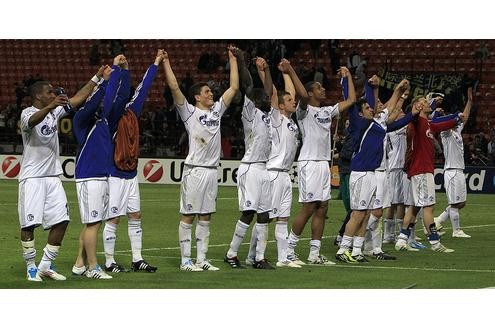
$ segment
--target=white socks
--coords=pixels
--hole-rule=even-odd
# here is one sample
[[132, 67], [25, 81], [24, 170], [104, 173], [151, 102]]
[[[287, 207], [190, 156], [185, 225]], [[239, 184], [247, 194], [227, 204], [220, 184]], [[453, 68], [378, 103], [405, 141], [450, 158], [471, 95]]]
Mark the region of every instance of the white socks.
[[278, 261], [281, 262], [287, 260], [288, 237], [288, 222], [286, 221], [277, 221], [275, 225], [275, 238], [277, 243], [277, 247]]
[[134, 220], [128, 219], [128, 234], [130, 241], [131, 245], [132, 257], [132, 261], [135, 262], [143, 260], [141, 252], [142, 246], [142, 235], [141, 220]]
[[295, 234], [292, 230], [291, 230], [288, 237], [288, 241], [287, 254], [293, 255], [295, 253], [295, 249], [300, 238], [300, 236]]
[[246, 224], [239, 220], [238, 219], [236, 226], [233, 237], [231, 242], [230, 247], [227, 253], [227, 257], [232, 258], [232, 257], [236, 257], [237, 255], [238, 250], [242, 242], [247, 230], [250, 226]]
[[460, 229], [460, 219], [459, 210], [460, 209], [449, 206], [450, 207], [449, 212], [449, 214], [452, 226], [453, 231]]
[[114, 256], [114, 252], [116, 240], [116, 237], [117, 225], [108, 221], [105, 224], [103, 231], [103, 242], [105, 257], [106, 259], [105, 264], [108, 268], [112, 263], [115, 263]]
[[45, 271], [49, 270], [51, 265], [52, 261], [54, 261], [58, 255], [60, 246], [56, 246], [48, 244], [46, 244], [43, 254], [42, 258], [37, 268], [41, 271]]
[[364, 237], [354, 236], [353, 241], [353, 247], [352, 254], [350, 254], [354, 257], [355, 256], [362, 255], [362, 248], [364, 241], [365, 238]]
[[337, 254], [342, 254], [346, 251], [350, 250], [352, 246], [353, 241], [353, 237], [351, 236], [344, 235], [341, 241], [339, 251], [338, 249]]
[[249, 249], [247, 257], [249, 259], [255, 259], [256, 255], [257, 239], [257, 235], [256, 224], [258, 223], [255, 223], [252, 228], [251, 233]]
[[34, 239], [30, 241], [21, 241], [21, 243], [23, 250], [23, 257], [26, 263], [28, 269], [31, 268], [36, 268], [35, 260], [36, 256], [36, 250], [34, 247], [34, 243], [35, 245]]
[[192, 224], [190, 224], [180, 221], [179, 226], [179, 243], [181, 254], [182, 264], [184, 264], [189, 260], [191, 259], [191, 248], [192, 228]]
[[195, 236], [196, 234], [197, 255], [197, 259], [196, 263], [201, 263], [206, 260], [206, 255], [208, 251], [209, 239], [210, 234], [209, 227], [210, 221], [198, 221], [196, 225]]
[[321, 242], [321, 240], [311, 240], [310, 243], [310, 250], [309, 254], [308, 259], [313, 259], [313, 260], [318, 258], [320, 254]]
[[268, 223], [256, 223], [253, 229], [256, 229], [256, 234], [257, 238], [256, 245], [256, 261], [260, 261], [264, 259], [265, 257], [265, 252], [267, 244], [268, 234]]
[[450, 210], [453, 208], [449, 205], [437, 218], [438, 223], [443, 223], [448, 219], [450, 214]]

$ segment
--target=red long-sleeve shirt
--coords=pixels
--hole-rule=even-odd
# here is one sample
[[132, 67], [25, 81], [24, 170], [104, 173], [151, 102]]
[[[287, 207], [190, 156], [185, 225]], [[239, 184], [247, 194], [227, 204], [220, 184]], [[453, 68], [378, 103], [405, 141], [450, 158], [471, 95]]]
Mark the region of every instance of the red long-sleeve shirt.
[[438, 123], [433, 123], [425, 118], [419, 116], [419, 117], [408, 125], [407, 132], [407, 146], [405, 164], [404, 168], [409, 178], [419, 174], [430, 173], [434, 173], [434, 145], [433, 141], [434, 135], [442, 131], [450, 129], [456, 125], [457, 121], [456, 119]]

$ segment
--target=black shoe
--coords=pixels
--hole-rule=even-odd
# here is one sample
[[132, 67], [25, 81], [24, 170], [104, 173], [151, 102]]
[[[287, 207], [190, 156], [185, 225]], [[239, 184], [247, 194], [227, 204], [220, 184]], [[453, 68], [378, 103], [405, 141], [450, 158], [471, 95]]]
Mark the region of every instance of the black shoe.
[[231, 268], [236, 269], [244, 269], [244, 268], [241, 264], [237, 256], [230, 258], [226, 255], [225, 254], [224, 261], [225, 262], [229, 264]]
[[377, 260], [396, 260], [396, 257], [394, 256], [389, 255], [383, 252], [382, 252], [375, 254], [374, 252], [373, 255]]
[[255, 261], [252, 266], [254, 267], [252, 268], [259, 269], [272, 270], [276, 269], [265, 259], [263, 259], [259, 261]]
[[115, 273], [124, 272], [126, 273], [131, 271], [128, 269], [127, 269], [121, 265], [114, 262], [109, 267], [105, 266], [105, 271], [108, 272], [113, 272]]
[[142, 260], [136, 262], [132, 262], [131, 266], [133, 271], [146, 271], [152, 273], [153, 273], [157, 271], [157, 267], [152, 266], [147, 263], [146, 261]]

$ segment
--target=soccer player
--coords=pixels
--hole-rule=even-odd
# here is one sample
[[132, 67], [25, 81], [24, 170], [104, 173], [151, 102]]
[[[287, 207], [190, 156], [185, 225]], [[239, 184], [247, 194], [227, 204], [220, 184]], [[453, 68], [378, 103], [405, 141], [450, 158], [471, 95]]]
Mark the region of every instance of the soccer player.
[[395, 245], [396, 250], [403, 250], [407, 249], [407, 241], [414, 226], [414, 219], [422, 207], [424, 224], [427, 230], [428, 239], [433, 250], [437, 252], [444, 252], [449, 253], [455, 251], [441, 244], [435, 225], [433, 218], [433, 210], [435, 202], [435, 189], [433, 176], [434, 166], [434, 149], [433, 142], [434, 134], [453, 128], [459, 122], [461, 115], [444, 122], [436, 123], [428, 121], [428, 116], [432, 111], [430, 105], [424, 96], [416, 96], [411, 103], [412, 110], [420, 110], [419, 117], [408, 125], [408, 145], [406, 153], [405, 169], [408, 177], [411, 181], [411, 189], [414, 201], [414, 206], [408, 208], [402, 225], [400, 234]]
[[[59, 177], [63, 172], [59, 159], [58, 120], [69, 113], [71, 108], [75, 108], [81, 105], [90, 94], [93, 88], [99, 81], [103, 73], [103, 67], [101, 67], [96, 75], [70, 99], [64, 94], [56, 95], [54, 89], [48, 81], [38, 81], [28, 89], [32, 100], [32, 105], [22, 111], [20, 121], [23, 143], [23, 154], [19, 179], [18, 209], [21, 234], [21, 243], [23, 251], [23, 256], [27, 266], [27, 281], [42, 281], [42, 277], [57, 280], [66, 280], [64, 276], [54, 270], [52, 263], [58, 255], [63, 238], [70, 219], [66, 195]], [[36, 263], [36, 254], [34, 229], [41, 225], [49, 231], [47, 243], [43, 251], [43, 256], [37, 268]]]
[[[293, 68], [288, 60], [282, 59], [277, 68], [282, 72], [285, 86], [285, 91], [277, 91], [275, 87], [273, 89], [276, 97], [272, 96], [272, 109], [271, 113], [272, 127], [272, 146], [271, 151], [267, 165], [272, 193], [272, 210], [269, 215], [270, 217], [270, 223], [275, 218], [275, 237], [277, 244], [277, 248], [278, 260], [276, 264], [277, 267], [287, 267], [300, 268], [301, 266], [287, 259], [288, 233], [288, 221], [290, 214], [292, 202], [292, 183], [288, 172], [291, 168], [294, 160], [299, 142], [299, 130], [296, 124], [291, 118], [296, 109], [296, 104], [295, 97], [297, 88], [299, 93], [306, 97], [308, 96], [303, 86]], [[247, 264], [253, 264], [256, 250], [256, 234], [252, 233], [250, 249], [247, 259]], [[263, 66], [257, 66], [260, 77], [264, 83], [265, 77]], [[255, 228], [252, 232], [256, 232]]]
[[257, 217], [253, 233], [257, 241], [251, 244], [256, 244], [254, 263], [251, 265], [256, 269], [274, 269], [265, 258], [265, 252], [268, 236], [269, 213], [272, 209], [271, 198], [270, 178], [266, 166], [271, 150], [272, 127], [270, 114], [271, 108], [271, 98], [273, 90], [273, 86], [269, 67], [264, 59], [259, 57], [255, 61], [262, 67], [265, 74], [264, 81], [264, 89], [253, 89], [252, 78], [247, 68], [242, 53], [239, 57], [239, 71], [241, 83], [241, 92], [244, 96], [244, 103], [242, 113], [242, 120], [244, 131], [245, 153], [240, 164], [237, 175], [239, 207], [242, 216], [238, 219], [230, 246], [224, 258], [225, 262], [235, 269], [243, 268], [240, 263], [237, 254], [246, 232], [256, 213]]
[[[373, 207], [377, 183], [374, 171], [379, 167], [384, 155], [384, 149], [383, 145], [386, 132], [404, 126], [412, 120], [412, 113], [401, 120], [387, 125], [388, 120], [393, 121], [397, 113], [389, 112], [388, 108], [382, 109], [377, 105], [378, 110], [373, 115], [374, 100], [369, 104], [366, 99], [360, 99], [350, 112], [350, 130], [353, 135], [359, 135], [353, 140], [359, 140], [359, 145], [351, 161], [351, 174], [349, 184], [351, 199], [351, 207], [353, 211], [350, 219], [346, 226], [344, 235], [341, 242], [340, 247], [336, 254], [336, 258], [341, 261], [350, 263], [361, 262], [367, 262], [361, 251], [364, 240], [365, 229], [367, 225], [367, 214]], [[402, 93], [407, 89], [408, 81], [404, 80], [397, 85], [391, 98], [386, 104], [395, 111], [397, 101]], [[373, 225], [378, 225], [378, 221], [374, 219]], [[351, 255], [349, 251], [352, 245], [353, 250]]]
[[288, 258], [298, 264], [303, 264], [296, 254], [295, 249], [305, 226], [308, 221], [312, 216], [310, 250], [307, 260], [309, 264], [334, 264], [320, 253], [321, 242], [330, 196], [330, 172], [329, 163], [331, 159], [331, 123], [333, 118], [337, 117], [344, 111], [351, 107], [356, 100], [356, 96], [351, 74], [346, 67], [341, 67], [340, 72], [341, 76], [348, 79], [349, 87], [349, 98], [333, 106], [321, 106], [322, 102], [326, 100], [325, 88], [318, 82], [310, 82], [304, 85], [309, 97], [306, 101], [304, 97], [299, 102], [296, 112], [297, 118], [302, 135], [303, 142], [298, 161], [299, 202], [303, 204], [301, 209], [293, 222], [291, 231], [289, 235]]
[[[180, 205], [179, 241], [181, 254], [180, 270], [187, 271], [220, 270], [211, 264], [207, 258], [208, 245], [210, 232], [209, 228], [211, 216], [216, 210], [216, 199], [218, 190], [217, 169], [220, 158], [221, 147], [220, 124], [222, 116], [231, 103], [239, 87], [239, 80], [236, 54], [238, 49], [229, 46], [228, 51], [230, 70], [230, 86], [223, 94], [219, 101], [214, 102], [212, 92], [207, 83], [197, 83], [190, 87], [189, 93], [194, 105], [188, 102], [179, 87], [178, 83], [172, 70], [167, 52], [165, 52], [163, 62], [167, 83], [171, 90], [175, 105], [188, 133], [189, 141], [189, 152], [185, 162], [181, 186]], [[192, 224], [197, 215], [198, 217], [195, 234], [197, 246], [197, 258], [194, 264], [191, 257]]]
[[440, 216], [434, 219], [438, 231], [443, 228], [442, 224], [450, 217], [453, 230], [452, 237], [457, 238], [470, 238], [471, 236], [465, 233], [460, 226], [460, 216], [459, 211], [466, 205], [466, 183], [465, 176], [463, 172], [464, 168], [464, 149], [462, 135], [463, 128], [469, 117], [472, 105], [473, 97], [473, 92], [472, 88], [468, 88], [467, 93], [467, 101], [464, 109], [462, 122], [456, 128], [441, 132], [440, 135], [444, 151], [445, 162], [444, 169], [444, 184], [447, 196], [449, 206], [442, 212]]
[[[151, 265], [144, 260], [141, 253], [142, 245], [142, 235], [139, 186], [137, 176], [137, 169], [131, 170], [127, 170], [119, 169], [113, 159], [110, 163], [110, 175], [108, 179], [109, 189], [109, 214], [103, 230], [103, 242], [106, 260], [105, 267], [105, 271], [110, 272], [129, 272], [126, 268], [115, 261], [114, 256], [114, 252], [116, 240], [116, 234], [120, 216], [127, 215], [128, 219], [128, 234], [131, 245], [132, 258], [131, 267], [132, 271], [139, 271], [154, 272], [158, 269]], [[110, 129], [112, 136], [116, 133], [118, 121], [126, 110], [131, 110], [139, 119], [147, 95], [157, 72], [158, 68], [164, 57], [164, 50], [160, 49], [157, 53], [153, 64], [148, 68], [130, 101], [126, 104], [114, 104], [114, 108], [111, 113], [109, 123]], [[129, 90], [130, 84], [130, 77], [128, 71], [128, 65], [126, 61], [123, 67], [123, 72], [121, 88]], [[113, 148], [110, 153], [113, 154], [114, 150]], [[123, 99], [125, 102], [129, 99]], [[111, 147], [114, 148], [114, 142]]]
[[[108, 207], [108, 177], [111, 158], [111, 139], [108, 120], [114, 104], [123, 101], [128, 95], [128, 91], [118, 87], [123, 70], [120, 66], [124, 65], [126, 61], [124, 55], [119, 55], [114, 58], [112, 67], [107, 69], [110, 78], [96, 88], [81, 110], [77, 112], [73, 119], [74, 131], [79, 147], [76, 159], [76, 166], [75, 170], [76, 186], [81, 219], [84, 226], [80, 234], [78, 254], [72, 270], [74, 275], [84, 275], [89, 278], [98, 279], [112, 279], [110, 275], [106, 274], [98, 264], [96, 252], [98, 231], [102, 221], [106, 219]], [[98, 111], [100, 103], [103, 97], [103, 109]]]

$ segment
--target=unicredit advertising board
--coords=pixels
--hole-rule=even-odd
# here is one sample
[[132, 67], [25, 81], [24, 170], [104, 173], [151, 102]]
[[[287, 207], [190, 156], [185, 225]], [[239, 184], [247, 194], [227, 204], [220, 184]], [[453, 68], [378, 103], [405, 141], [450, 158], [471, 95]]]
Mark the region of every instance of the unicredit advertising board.
[[[179, 184], [181, 180], [184, 164], [184, 159], [176, 159], [140, 158], [138, 166], [138, 178], [140, 183], [165, 184]], [[469, 193], [495, 193], [495, 168], [487, 167], [466, 167], [465, 171], [467, 188]], [[237, 170], [240, 162], [235, 160], [222, 160], [218, 169], [218, 181], [220, 186], [235, 186], [237, 181]], [[0, 173], [0, 179], [17, 179], [20, 171], [20, 165], [21, 155], [0, 155], [0, 163], [3, 165]], [[62, 157], [60, 159], [62, 166], [63, 174], [60, 178], [64, 181], [74, 181], [75, 157]], [[444, 191], [443, 180], [443, 169], [436, 168], [434, 174], [436, 189], [438, 191]], [[297, 163], [295, 163], [289, 173], [294, 186], [297, 187], [297, 175], [295, 170]], [[332, 172], [332, 186], [338, 186], [338, 174], [335, 169]]]

